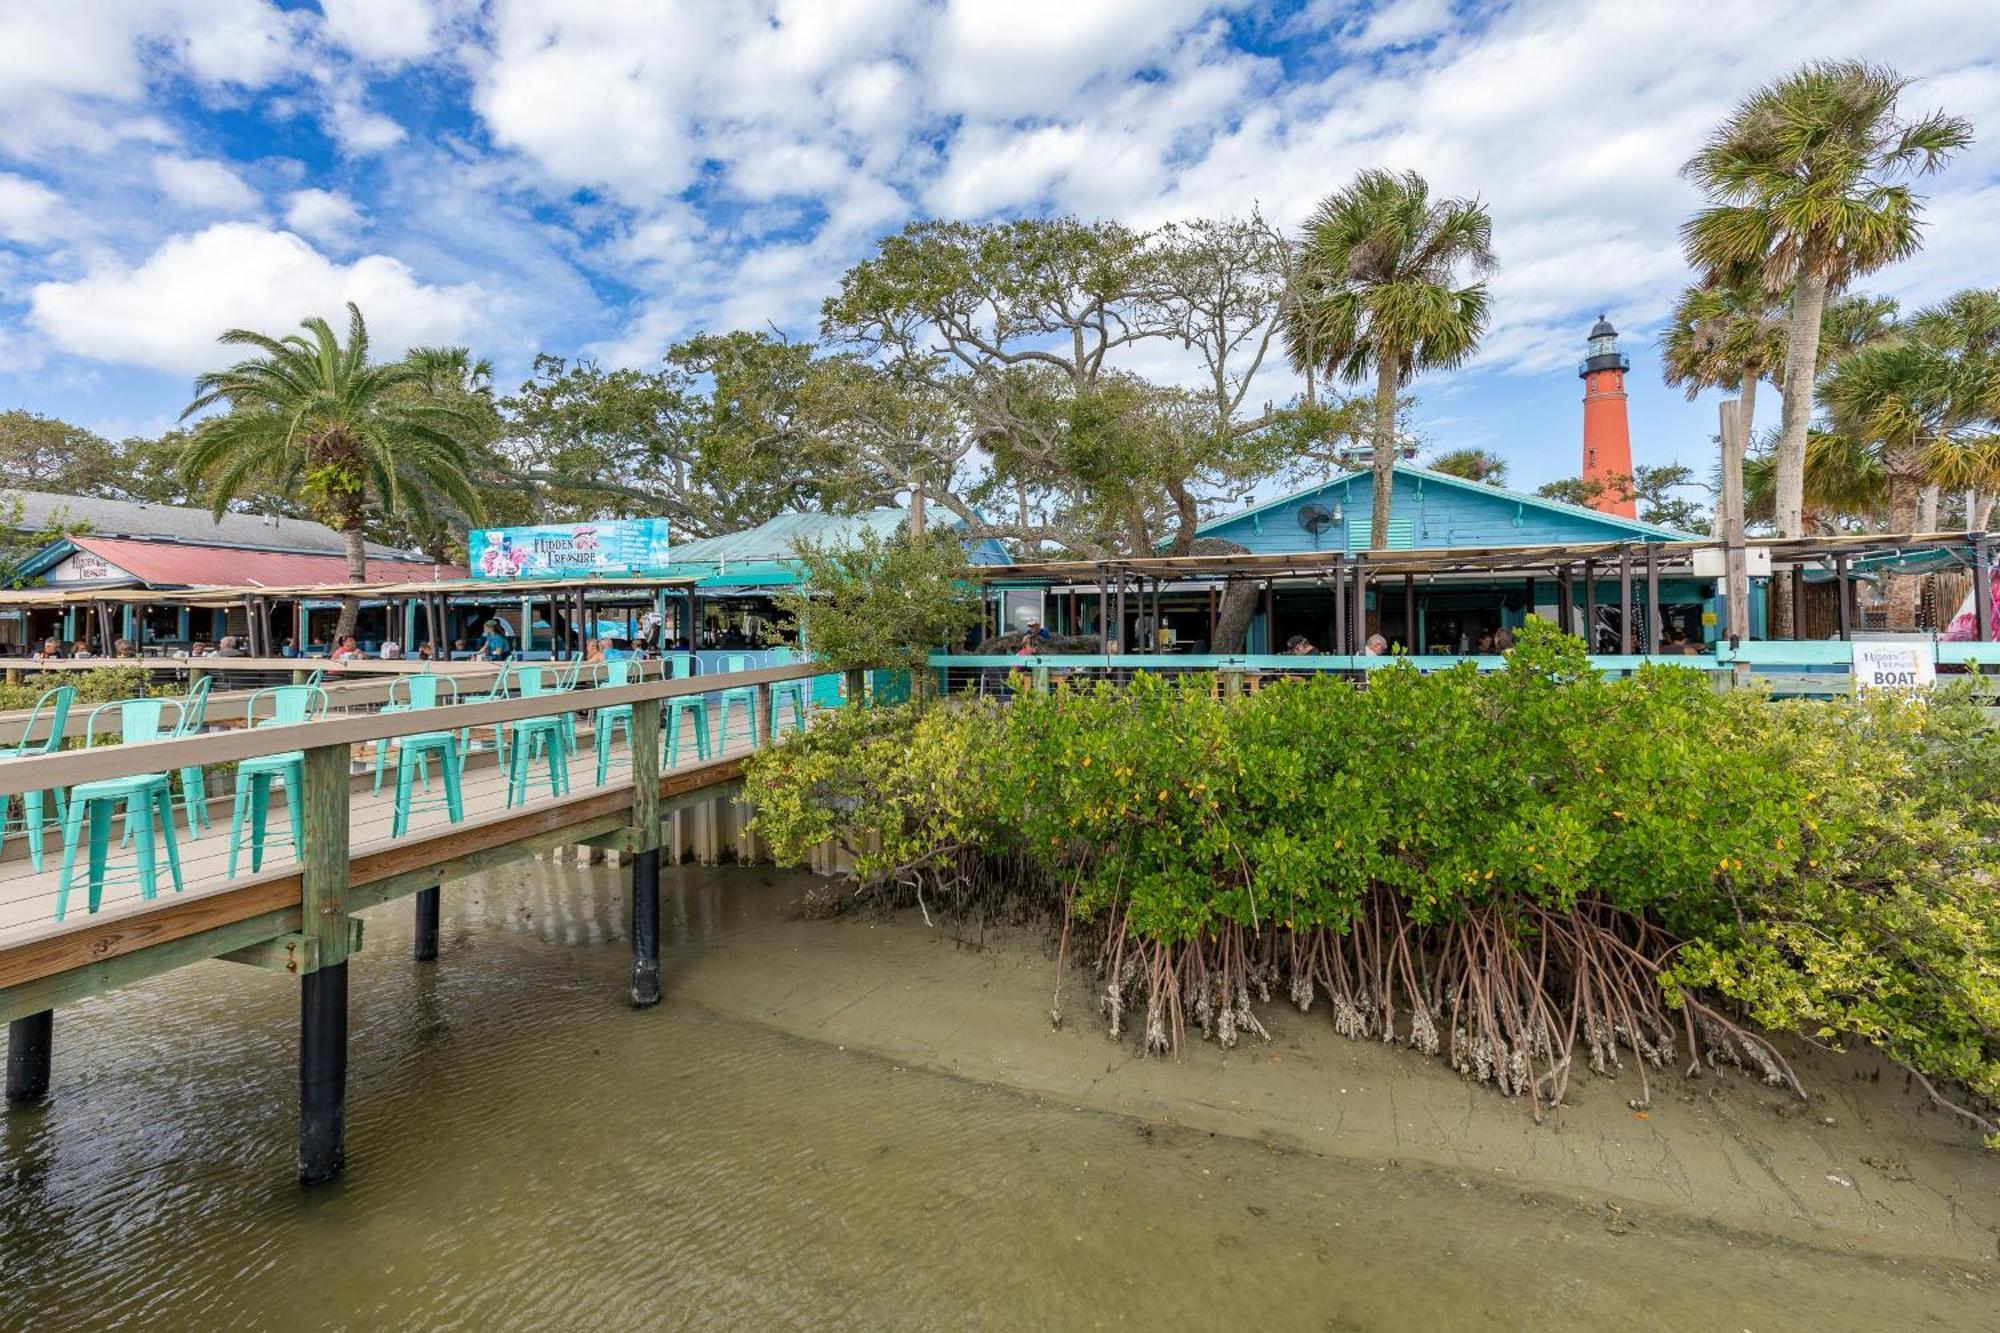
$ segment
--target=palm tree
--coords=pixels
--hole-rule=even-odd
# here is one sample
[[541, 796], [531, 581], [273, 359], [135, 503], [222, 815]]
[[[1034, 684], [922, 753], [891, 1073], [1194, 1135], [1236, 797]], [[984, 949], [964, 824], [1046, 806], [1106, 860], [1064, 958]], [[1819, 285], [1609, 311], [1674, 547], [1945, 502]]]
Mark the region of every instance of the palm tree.
[[[372, 505], [388, 515], [426, 520], [432, 495], [444, 497], [469, 516], [480, 513], [480, 498], [468, 480], [469, 460], [462, 436], [473, 420], [463, 406], [420, 391], [420, 370], [407, 362], [369, 364], [367, 331], [360, 310], [352, 304], [345, 347], [324, 318], [303, 320], [304, 333], [277, 339], [240, 328], [221, 335], [222, 344], [254, 348], [259, 354], [200, 377], [182, 420], [218, 404], [229, 410], [202, 421], [179, 459], [182, 470], [193, 482], [207, 484], [217, 515], [248, 490], [260, 485], [301, 496], [315, 515], [344, 536], [349, 580], [364, 583], [368, 572], [364, 528]], [[357, 607], [351, 600], [343, 605], [335, 635], [352, 633]]]
[[[1878, 459], [1885, 486], [1890, 530], [1903, 534], [1919, 529], [1926, 488], [1946, 485], [1973, 489], [2000, 484], [2000, 456], [1992, 426], [1996, 405], [1994, 364], [1978, 350], [2000, 326], [1989, 330], [1980, 322], [1987, 312], [1975, 299], [1922, 312], [1905, 335], [1872, 344], [1841, 359], [1828, 374], [1821, 389], [1837, 430]], [[1888, 590], [1891, 629], [1914, 629], [1917, 593], [1913, 580], [1892, 577]]]
[[1490, 451], [1473, 446], [1444, 452], [1431, 459], [1426, 465], [1433, 471], [1497, 487], [1504, 487], [1509, 469], [1509, 461]]
[[1319, 204], [1299, 239], [1295, 272], [1296, 298], [1282, 308], [1283, 331], [1292, 365], [1358, 384], [1375, 375], [1371, 546], [1386, 547], [1397, 440], [1395, 431], [1398, 390], [1422, 371], [1457, 367], [1471, 355], [1487, 323], [1490, 296], [1483, 280], [1456, 286], [1462, 268], [1482, 277], [1495, 267], [1489, 214], [1475, 199], [1431, 199], [1428, 185], [1419, 174], [1369, 170]]
[[1663, 340], [1663, 375], [1666, 385], [1684, 388], [1688, 401], [1693, 402], [1705, 388], [1718, 388], [1738, 394], [1744, 438], [1751, 437], [1758, 380], [1777, 372], [1784, 355], [1786, 335], [1784, 306], [1752, 281], [1688, 286], [1677, 301]]
[[[1911, 122], [1896, 116], [1897, 101], [1910, 82], [1890, 68], [1854, 61], [1809, 64], [1746, 99], [1683, 169], [1714, 203], [1683, 225], [1682, 238], [1691, 264], [1717, 282], [1737, 282], [1755, 274], [1768, 294], [1790, 293], [1781, 432], [1776, 451], [1776, 517], [1781, 536], [1802, 533], [1804, 468], [1822, 316], [1828, 297], [1853, 279], [1913, 252], [1920, 246], [1919, 200], [1902, 178], [1933, 172], [1972, 137], [1969, 123], [1938, 111]], [[1789, 617], [1789, 598], [1778, 598], [1780, 622]]]

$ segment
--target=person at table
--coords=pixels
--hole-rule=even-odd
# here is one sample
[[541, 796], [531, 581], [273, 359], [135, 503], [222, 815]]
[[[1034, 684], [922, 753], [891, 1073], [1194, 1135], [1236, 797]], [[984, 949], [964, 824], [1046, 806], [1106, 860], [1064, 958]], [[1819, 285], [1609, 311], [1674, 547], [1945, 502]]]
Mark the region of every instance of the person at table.
[[1050, 640], [1052, 636], [1043, 626], [1039, 618], [1031, 615], [1026, 622], [1024, 632], [1025, 640], [1029, 643], [1037, 645], [1044, 644]]
[[335, 663], [344, 663], [361, 657], [361, 652], [356, 637], [351, 634], [338, 640], [330, 659]]
[[379, 649], [379, 659], [384, 660], [400, 660], [405, 655], [402, 645], [393, 638], [385, 638]]
[[1385, 637], [1379, 633], [1368, 635], [1363, 647], [1363, 655], [1370, 656], [1387, 656], [1389, 649], [1389, 644]]
[[294, 638], [287, 637], [282, 642], [279, 654], [282, 658], [295, 659], [301, 656]]
[[1301, 656], [1317, 654], [1318, 650], [1304, 634], [1293, 634], [1287, 641], [1285, 652], [1289, 655]]
[[35, 655], [35, 660], [55, 660], [63, 657], [62, 645], [58, 639], [52, 637], [45, 640]]
[[489, 619], [485, 622], [483, 636], [477, 656], [480, 660], [499, 661], [507, 659], [511, 654], [510, 644], [498, 621]]
[[243, 647], [241, 639], [232, 635], [227, 635], [222, 638], [217, 648], [216, 655], [220, 657], [245, 657], [249, 655]]

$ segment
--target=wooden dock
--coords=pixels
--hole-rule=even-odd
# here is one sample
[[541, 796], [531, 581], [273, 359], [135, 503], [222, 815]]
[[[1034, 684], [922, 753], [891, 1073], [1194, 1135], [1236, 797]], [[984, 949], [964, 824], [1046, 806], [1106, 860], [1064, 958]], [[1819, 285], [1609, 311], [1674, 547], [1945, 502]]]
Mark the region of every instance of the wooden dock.
[[[0, 1016], [10, 1022], [9, 1100], [36, 1101], [48, 1088], [54, 1011], [78, 1000], [201, 960], [223, 958], [295, 974], [302, 984], [300, 1178], [310, 1184], [339, 1174], [344, 1155], [346, 957], [360, 945], [359, 911], [402, 896], [419, 894], [414, 955], [419, 962], [436, 957], [438, 893], [443, 884], [562, 845], [615, 850], [632, 863], [633, 1004], [658, 1002], [658, 871], [661, 848], [718, 854], [714, 801], [738, 781], [749, 742], [737, 708], [728, 745], [707, 760], [696, 759], [691, 728], [682, 740], [680, 764], [662, 767], [661, 705], [674, 698], [706, 695], [712, 734], [720, 735], [717, 690], [749, 690], [765, 726], [771, 717], [772, 686], [826, 675], [811, 665], [786, 665], [723, 675], [638, 683], [397, 713], [371, 711], [382, 682], [342, 687], [341, 705], [358, 710], [299, 725], [236, 729], [147, 744], [101, 746], [0, 763], [0, 796], [295, 751], [304, 752], [304, 830], [295, 851], [283, 798], [272, 800], [264, 866], [252, 873], [247, 830], [238, 875], [228, 875], [231, 797], [210, 798], [211, 828], [192, 838], [176, 810], [183, 888], [175, 893], [161, 847], [158, 897], [144, 901], [130, 875], [134, 849], [112, 846], [111, 871], [126, 866], [128, 883], [107, 885], [99, 912], [87, 913], [88, 875], [81, 856], [64, 919], [55, 918], [62, 838], [52, 826], [44, 841], [44, 868], [33, 870], [19, 832], [0, 850]], [[534, 765], [527, 801], [509, 808], [503, 778], [490, 751], [475, 751], [465, 762], [462, 821], [449, 822], [434, 766], [429, 800], [418, 799], [405, 835], [392, 837], [394, 757], [381, 794], [372, 789], [375, 743], [401, 735], [467, 728], [490, 743], [495, 725], [627, 704], [634, 706], [633, 744], [613, 744], [606, 783], [597, 785], [594, 739], [582, 721], [567, 795], [549, 795], [546, 762]], [[847, 676], [848, 698], [859, 697], [862, 672]]]

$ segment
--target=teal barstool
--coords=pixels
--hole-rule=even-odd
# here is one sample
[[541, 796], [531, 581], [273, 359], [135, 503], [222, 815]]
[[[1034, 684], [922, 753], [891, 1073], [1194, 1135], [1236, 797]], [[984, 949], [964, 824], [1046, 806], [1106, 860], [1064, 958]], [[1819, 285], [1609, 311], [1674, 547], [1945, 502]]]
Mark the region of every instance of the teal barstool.
[[[787, 703], [791, 706], [794, 730], [800, 732], [806, 731], [807, 689], [809, 683], [806, 679], [773, 683], [770, 687], [770, 710], [768, 735], [774, 742], [780, 735], [780, 706]], [[773, 649], [767, 664], [771, 666], [790, 665], [797, 660], [790, 648]]]
[[451, 731], [435, 731], [399, 737], [395, 799], [395, 810], [392, 828], [393, 836], [400, 837], [406, 832], [413, 809], [413, 778], [420, 770], [426, 773], [423, 780], [428, 791], [426, 760], [429, 755], [437, 755], [441, 772], [444, 804], [451, 824], [460, 823], [464, 817], [461, 790], [461, 760], [458, 734]]
[[[611, 744], [616, 733], [621, 727], [629, 750], [633, 740], [634, 707], [627, 704], [593, 709], [591, 715], [594, 753], [596, 757], [596, 785], [603, 786], [608, 778]], [[631, 683], [632, 664], [628, 659], [602, 663], [602, 676], [597, 683], [601, 687], [618, 687]]]
[[[275, 781], [283, 784], [290, 820], [287, 838], [297, 855], [303, 821], [304, 751], [291, 751], [245, 759], [238, 764], [232, 812], [228, 876], [233, 879], [238, 871], [241, 839], [248, 813], [251, 827], [253, 873], [260, 871], [267, 845], [266, 833], [271, 784]], [[320, 687], [311, 685], [286, 685], [259, 690], [249, 701], [247, 717], [252, 727], [302, 724], [325, 716], [328, 698]], [[270, 716], [258, 717], [268, 704]]]
[[[537, 753], [545, 754], [549, 767], [549, 778], [552, 795], [561, 796], [569, 791], [569, 752], [564, 725], [567, 712], [561, 712], [528, 718], [506, 724], [506, 754], [509, 762], [508, 807], [525, 801], [528, 773]], [[550, 697], [558, 693], [540, 666], [527, 666], [519, 669], [514, 675], [522, 697]]]
[[[458, 693], [455, 680], [426, 671], [398, 677], [391, 681], [388, 700], [379, 711], [383, 713], [400, 713], [458, 703]], [[391, 748], [400, 748], [404, 738], [390, 737], [376, 741], [373, 791], [379, 795], [384, 781], [386, 752]], [[418, 773], [428, 791], [428, 767], [424, 755], [419, 755]]]
[[[190, 766], [179, 769], [183, 808], [190, 835], [196, 836], [212, 825], [208, 816], [204, 769], [199, 766]], [[195, 683], [181, 703], [180, 719], [171, 736], [178, 738], [200, 734], [205, 729], [205, 713], [210, 691], [211, 679], [205, 676]]]
[[[463, 701], [468, 704], [494, 703], [512, 696], [514, 664], [511, 660], [502, 660], [495, 679], [487, 691], [481, 694], [466, 696]], [[494, 733], [494, 747], [498, 764], [504, 772], [507, 762], [507, 754], [505, 746], [507, 723], [492, 724]], [[472, 729], [468, 727], [461, 732], [462, 753], [469, 753], [472, 746]]]
[[[74, 686], [62, 685], [46, 691], [38, 698], [21, 733], [21, 740], [10, 750], [0, 750], [0, 761], [52, 754], [61, 748], [68, 714], [76, 695]], [[21, 793], [21, 827], [29, 841], [29, 857], [34, 871], [40, 872], [43, 865], [43, 834], [45, 823], [45, 792], [40, 789]], [[58, 829], [63, 825], [66, 806], [64, 791], [51, 788]], [[12, 819], [0, 818], [0, 846], [4, 846], [5, 834]], [[38, 740], [33, 738], [46, 720], [48, 735]]]
[[[759, 721], [756, 705], [756, 692], [754, 687], [731, 687], [719, 692], [720, 709], [718, 751], [727, 751], [732, 710], [739, 707], [745, 719], [751, 749], [759, 747]], [[722, 670], [725, 674], [748, 670], [750, 661], [747, 655], [733, 654], [723, 658]]]
[[[705, 761], [711, 757], [710, 729], [708, 723], [708, 695], [684, 695], [674, 697], [667, 701], [665, 741], [667, 749], [666, 767], [672, 768], [678, 764], [684, 718], [693, 722], [697, 757]], [[670, 654], [667, 658], [673, 679], [687, 679], [693, 676], [694, 662], [693, 654]]]
[[[61, 920], [65, 914], [84, 822], [90, 823], [89, 912], [94, 914], [100, 906], [113, 820], [122, 806], [126, 822], [135, 842], [136, 876], [142, 897], [151, 901], [157, 893], [155, 813], [159, 820], [159, 834], [164, 836], [175, 892], [181, 891], [181, 873], [173, 824], [171, 778], [166, 772], [124, 776], [76, 786], [68, 792], [64, 827], [64, 854], [54, 919]], [[164, 710], [182, 708], [179, 700], [157, 697], [113, 701], [97, 706], [88, 717], [86, 747], [96, 742], [99, 716], [115, 709], [118, 714], [120, 739], [127, 745], [166, 739], [170, 730], [163, 727]]]

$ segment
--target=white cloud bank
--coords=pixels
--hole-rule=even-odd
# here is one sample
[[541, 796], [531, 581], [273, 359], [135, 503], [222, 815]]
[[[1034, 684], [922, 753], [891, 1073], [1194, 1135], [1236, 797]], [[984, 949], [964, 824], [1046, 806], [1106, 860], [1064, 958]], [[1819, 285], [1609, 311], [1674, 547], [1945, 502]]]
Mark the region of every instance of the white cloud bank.
[[328, 259], [296, 234], [235, 221], [171, 239], [136, 267], [108, 261], [73, 281], [39, 283], [31, 293], [30, 318], [54, 343], [81, 357], [191, 374], [220, 365], [236, 354], [215, 342], [223, 331], [237, 326], [274, 334], [294, 328], [301, 317], [316, 313], [344, 329], [346, 301], [356, 302], [368, 318], [371, 338], [381, 352], [393, 356], [409, 345], [473, 340], [487, 300], [477, 285], [438, 286], [420, 282], [404, 262], [374, 254], [344, 265]]

